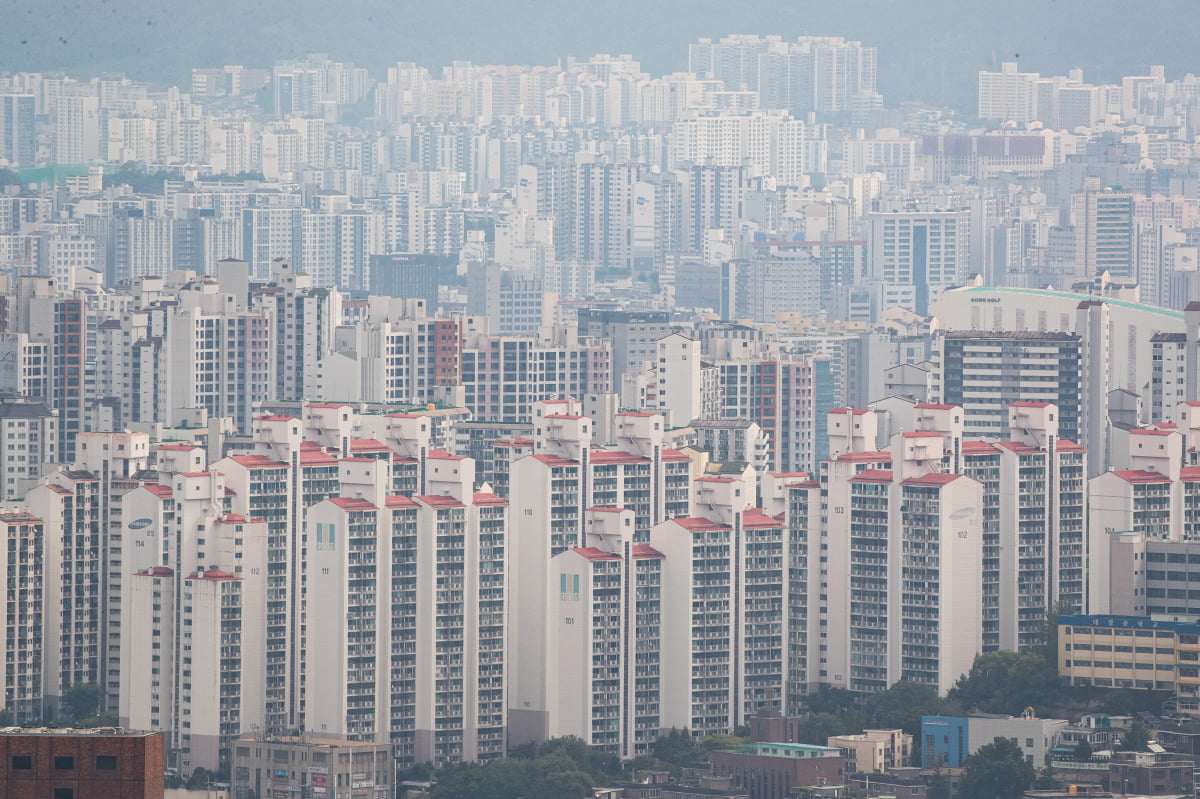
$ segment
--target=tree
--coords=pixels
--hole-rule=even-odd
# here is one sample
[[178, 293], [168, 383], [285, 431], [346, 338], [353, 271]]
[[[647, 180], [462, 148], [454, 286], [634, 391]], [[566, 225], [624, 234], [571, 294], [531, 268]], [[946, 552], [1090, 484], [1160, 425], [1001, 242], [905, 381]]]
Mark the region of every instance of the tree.
[[959, 785], [959, 799], [1017, 799], [1031, 786], [1035, 775], [1033, 766], [1029, 764], [1019, 747], [1008, 738], [996, 737], [992, 743], [984, 745], [965, 761], [963, 775]]
[[944, 775], [940, 773], [936, 773], [928, 778], [926, 799], [951, 799], [950, 783], [948, 778]]
[[1037, 776], [1031, 787], [1035, 790], [1056, 790], [1059, 786], [1058, 780], [1054, 777], [1053, 770], [1049, 765], [1038, 772]]
[[103, 696], [103, 688], [97, 684], [91, 683], [73, 686], [63, 693], [61, 705], [61, 711], [67, 719], [73, 722], [79, 722], [98, 715]]
[[1147, 751], [1150, 738], [1148, 731], [1140, 722], [1134, 722], [1122, 738], [1119, 744], [1120, 751]]
[[206, 788], [213, 780], [214, 774], [207, 769], [198, 766], [192, 773], [186, 783], [187, 790], [198, 790]]
[[1077, 609], [1073, 601], [1068, 599], [1060, 599], [1047, 609], [1044, 621], [1043, 634], [1043, 649], [1045, 658], [1049, 663], [1057, 665], [1058, 661], [1058, 620], [1059, 616], [1074, 614]]
[[1052, 702], [1058, 692], [1059, 687], [1056, 667], [1048, 662], [1041, 654], [1034, 652], [1019, 653], [1006, 650], [978, 654], [969, 673], [960, 678], [947, 695], [947, 699], [959, 702], [965, 710], [1018, 715], [1027, 707], [1044, 707]]
[[927, 715], [941, 715], [946, 708], [944, 703], [939, 697], [936, 688], [930, 685], [908, 681], [898, 681], [885, 691], [869, 696], [863, 705], [869, 727], [885, 729], [900, 729], [916, 737], [920, 735], [921, 717]]
[[824, 687], [806, 698], [806, 704], [810, 713], [831, 713], [835, 714], [852, 708], [856, 701], [856, 694], [846, 689], [829, 687]]
[[1074, 760], [1078, 762], [1087, 762], [1091, 760], [1092, 754], [1092, 750], [1090, 744], [1081, 737], [1074, 748], [1073, 755]]
[[654, 757], [667, 763], [678, 766], [691, 761], [697, 756], [697, 747], [692, 737], [686, 729], [680, 730], [673, 728], [667, 735], [661, 736], [656, 740], [652, 747], [652, 753]]

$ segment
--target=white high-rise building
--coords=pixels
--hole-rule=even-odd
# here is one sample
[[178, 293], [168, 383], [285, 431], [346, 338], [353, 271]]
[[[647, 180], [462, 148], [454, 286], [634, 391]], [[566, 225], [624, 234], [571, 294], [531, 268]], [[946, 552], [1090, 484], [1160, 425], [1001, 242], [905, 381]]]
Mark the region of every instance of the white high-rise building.
[[1037, 120], [1037, 84], [1040, 77], [1038, 73], [1019, 73], [1017, 62], [1003, 62], [1000, 72], [988, 71], [979, 71], [978, 114], [980, 119], [989, 120], [1010, 121], [1021, 124]]

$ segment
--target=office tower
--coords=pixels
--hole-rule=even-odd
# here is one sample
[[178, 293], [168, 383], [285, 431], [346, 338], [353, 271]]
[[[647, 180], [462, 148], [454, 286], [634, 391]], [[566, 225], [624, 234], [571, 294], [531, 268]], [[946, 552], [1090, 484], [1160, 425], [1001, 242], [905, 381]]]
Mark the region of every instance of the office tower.
[[406, 252], [396, 252], [383, 255], [372, 255], [370, 259], [370, 294], [399, 298], [424, 300], [426, 312], [433, 313], [438, 310], [438, 288], [448, 266], [448, 260], [443, 256], [431, 254]]
[[34, 95], [28, 94], [2, 93], [0, 97], [0, 158], [6, 159], [10, 166], [29, 168], [35, 164], [37, 143], [36, 136]]
[[1099, 179], [1088, 178], [1083, 192], [1072, 195], [1072, 211], [1075, 233], [1076, 276], [1090, 278], [1106, 271], [1115, 281], [1135, 282], [1138, 276], [1135, 266], [1134, 225], [1135, 201], [1132, 193], [1101, 188]]
[[1004, 62], [999, 72], [980, 70], [978, 85], [978, 118], [985, 120], [1011, 121], [1021, 124], [1037, 120], [1037, 82], [1040, 77], [1039, 73], [1020, 73], [1016, 62]]
[[928, 315], [930, 304], [936, 300], [942, 290], [960, 284], [968, 276], [970, 264], [970, 214], [965, 210], [958, 211], [873, 213], [869, 215], [869, 237], [868, 274], [882, 285], [884, 294], [882, 308], [901, 306], [922, 315]]
[[1003, 332], [948, 331], [939, 341], [936, 359], [941, 403], [963, 407], [965, 414], [965, 435], [970, 438], [995, 438], [1007, 433], [1007, 409], [1012, 403], [1020, 401], [1039, 401], [1053, 403], [1059, 410], [1058, 426], [1061, 437], [1078, 442], [1087, 440], [1084, 404], [1092, 399], [1087, 396], [1088, 366], [1081, 336], [1072, 333], [1020, 331]]
[[14, 722], [38, 724], [44, 717], [43, 694], [44, 690], [45, 658], [59, 651], [57, 646], [46, 647], [46, 621], [58, 613], [45, 613], [49, 607], [57, 609], [57, 596], [51, 592], [48, 578], [52, 573], [52, 561], [47, 563], [42, 554], [50, 548], [44, 538], [44, 525], [40, 519], [26, 512], [0, 512], [0, 540], [4, 541], [3, 552], [0, 556], [13, 588], [7, 595], [4, 605], [5, 631], [3, 685], [6, 709], [12, 713]]

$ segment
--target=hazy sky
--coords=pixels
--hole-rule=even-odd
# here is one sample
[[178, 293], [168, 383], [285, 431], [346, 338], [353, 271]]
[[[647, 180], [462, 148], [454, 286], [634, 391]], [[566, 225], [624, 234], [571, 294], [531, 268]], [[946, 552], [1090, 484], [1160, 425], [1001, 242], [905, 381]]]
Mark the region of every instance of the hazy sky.
[[369, 68], [378, 77], [387, 64], [403, 59], [436, 68], [456, 58], [482, 63], [551, 63], [560, 56], [631, 52], [653, 74], [686, 69], [686, 44], [698, 37], [731, 33], [826, 34], [856, 38], [880, 48], [880, 88], [888, 102], [916, 99], [973, 107], [977, 69], [1019, 54], [1023, 68], [1057, 74], [1075, 66], [1084, 67], [1088, 80], [1111, 80], [1123, 74], [1143, 73], [1149, 63], [1165, 63], [1169, 77], [1200, 70], [1200, 4], [1193, 0], [1156, 0], [1141, 5], [1122, 0], [832, 0], [828, 4], [801, 0], [732, 0], [722, 3], [673, 0], [396, 0], [190, 0], [0, 0], [0, 70], [124, 71], [132, 77], [185, 84], [190, 67], [238, 63], [255, 67], [316, 51]]

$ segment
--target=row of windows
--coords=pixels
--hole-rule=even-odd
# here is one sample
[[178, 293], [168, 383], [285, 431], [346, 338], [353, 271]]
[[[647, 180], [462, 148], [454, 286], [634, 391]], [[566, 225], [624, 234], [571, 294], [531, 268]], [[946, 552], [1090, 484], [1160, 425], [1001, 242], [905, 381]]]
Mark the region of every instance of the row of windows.
[[[117, 757], [112, 755], [96, 755], [95, 760], [95, 769], [99, 771], [117, 771]], [[11, 769], [16, 771], [33, 769], [33, 757], [29, 755], [12, 755], [11, 760]], [[53, 761], [53, 769], [60, 771], [75, 770], [75, 756], [54, 756]]]

